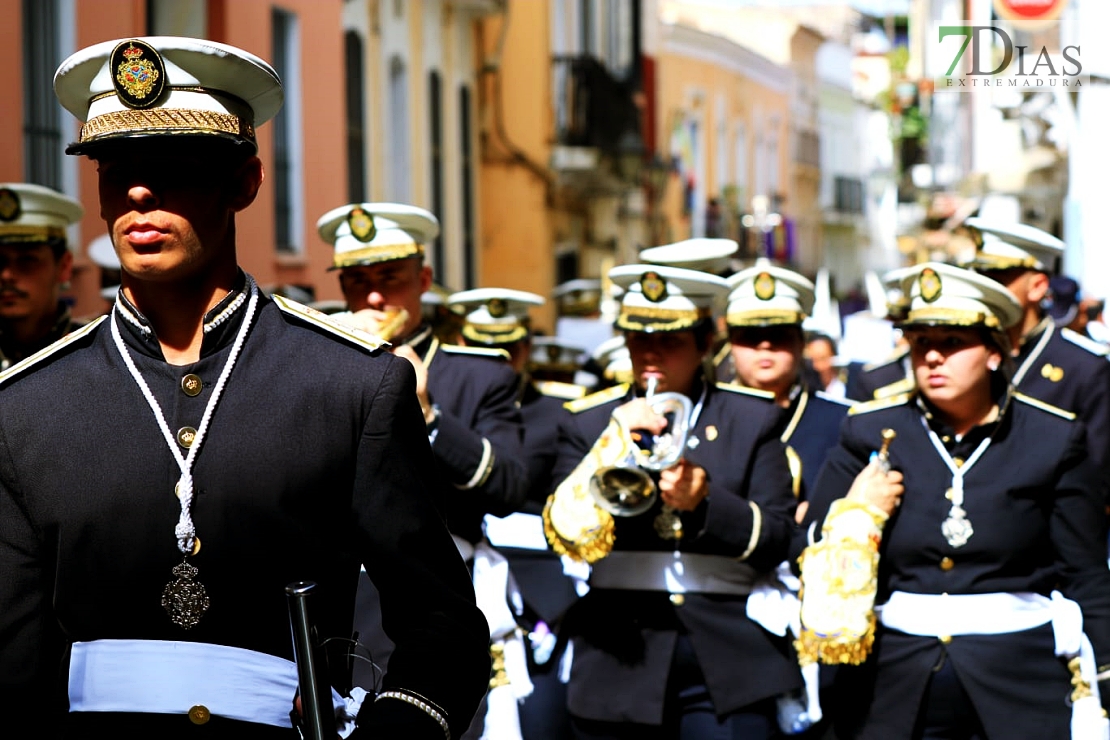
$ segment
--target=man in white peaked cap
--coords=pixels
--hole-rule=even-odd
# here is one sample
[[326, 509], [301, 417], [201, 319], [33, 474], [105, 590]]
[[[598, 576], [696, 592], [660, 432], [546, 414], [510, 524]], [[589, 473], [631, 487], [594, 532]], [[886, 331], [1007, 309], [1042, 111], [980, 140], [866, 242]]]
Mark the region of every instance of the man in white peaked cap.
[[[323, 734], [441, 740], [465, 729], [489, 681], [488, 633], [464, 566], [431, 498], [434, 465], [416, 398], [413, 369], [354, 332], [284, 299], [266, 297], [237, 263], [236, 214], [252, 205], [265, 177], [254, 134], [282, 104], [282, 85], [270, 64], [240, 49], [204, 40], [153, 36], [109, 41], [78, 51], [54, 75], [57, 98], [84, 124], [69, 150], [97, 163], [101, 212], [122, 266], [122, 285], [112, 312], [1, 376], [0, 432], [7, 450], [0, 471], [0, 707], [27, 720], [25, 734], [82, 737], [296, 738], [296, 724], [320, 721]], [[397, 646], [381, 691], [361, 704], [349, 692], [353, 602], [361, 565], [379, 586], [387, 629]], [[314, 687], [297, 679], [286, 587], [306, 580], [317, 583], [308, 607], [319, 646], [314, 703], [303, 693]]]
[[29, 183], [0, 183], [0, 371], [34, 354], [83, 324], [73, 320], [69, 307], [60, 299], [72, 276], [73, 257], [67, 246], [66, 229], [82, 217], [84, 210], [78, 202], [49, 188]]

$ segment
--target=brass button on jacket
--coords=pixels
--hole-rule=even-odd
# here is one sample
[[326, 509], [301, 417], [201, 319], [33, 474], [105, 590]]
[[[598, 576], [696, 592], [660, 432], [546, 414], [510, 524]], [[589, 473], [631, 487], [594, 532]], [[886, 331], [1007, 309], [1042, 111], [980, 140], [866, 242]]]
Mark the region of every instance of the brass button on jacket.
[[189, 710], [188, 715], [190, 720], [193, 724], [200, 725], [206, 724], [210, 720], [211, 716], [209, 709], [202, 705], [195, 705]]
[[182, 377], [181, 382], [181, 389], [187, 396], [194, 397], [200, 394], [203, 388], [203, 382], [198, 375], [190, 373]]
[[186, 426], [179, 429], [176, 436], [177, 441], [182, 447], [187, 449], [191, 447], [196, 437], [196, 429], [192, 427]]

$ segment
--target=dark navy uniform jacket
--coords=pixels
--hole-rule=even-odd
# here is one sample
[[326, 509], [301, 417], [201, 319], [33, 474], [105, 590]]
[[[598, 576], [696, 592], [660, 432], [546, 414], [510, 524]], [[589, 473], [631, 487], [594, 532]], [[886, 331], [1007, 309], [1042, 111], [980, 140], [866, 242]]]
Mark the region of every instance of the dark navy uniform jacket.
[[520, 411], [516, 404], [518, 380], [511, 367], [494, 351], [440, 344], [427, 326], [422, 326], [415, 339], [408, 342], [424, 361], [428, 371], [428, 392], [430, 400], [441, 408], [439, 424], [432, 442], [433, 454], [449, 484], [443, 488], [443, 503], [449, 530], [473, 544], [482, 539], [482, 520], [486, 513], [503, 516], [518, 510], [525, 504], [528, 486], [525, 468], [521, 461], [522, 429]]
[[[746, 596], [689, 593], [673, 602], [667, 593], [593, 589], [567, 614], [567, 628], [574, 636], [574, 654], [568, 698], [570, 713], [585, 719], [660, 724], [671, 661], [679, 632], [689, 633], [717, 715], [723, 716], [761, 700], [802, 686], [797, 664], [789, 657], [786, 639], [777, 638], [746, 617]], [[678, 544], [682, 551], [738, 558], [754, 543], [746, 562], [761, 572], [771, 571], [784, 559], [793, 530], [794, 501], [784, 450], [777, 433], [779, 410], [768, 401], [734, 385], [732, 390], [709, 386], [701, 413], [690, 434], [698, 440], [685, 459], [706, 469], [709, 476], [709, 495], [695, 511], [681, 513], [686, 535]], [[597, 404], [566, 417], [561, 428], [555, 477], [561, 481], [577, 466], [607, 426], [613, 409], [634, 397], [627, 385], [599, 392]], [[615, 518], [615, 551], [671, 551], [676, 543], [657, 536], [652, 522], [662, 508], [660, 501], [640, 516]], [[589, 405], [587, 397], [576, 406]]]
[[[0, 707], [43, 728], [56, 726], [65, 707], [68, 644], [108, 638], [210, 642], [293, 659], [285, 586], [293, 581], [315, 580], [321, 588], [311, 607], [321, 637], [349, 638], [359, 569], [363, 564], [381, 592], [385, 628], [397, 645], [383, 687], [413, 690], [444, 708], [455, 734], [464, 731], [489, 681], [488, 627], [476, 605], [468, 574], [429, 494], [438, 484], [409, 363], [347, 340], [260, 295], [256, 317], [215, 411], [193, 468], [196, 492], [191, 512], [202, 547], [191, 559], [212, 606], [193, 629], [185, 631], [173, 624], [161, 605], [162, 592], [181, 557], [173, 531], [181, 510], [174, 491], [180, 470], [146, 401], [113, 342], [109, 321], [116, 322], [139, 370], [163, 409], [170, 430], [197, 427], [247, 310], [234, 292], [208, 314], [200, 361], [183, 367], [167, 364], [148, 324], [134, 308], [91, 324], [29, 368], [13, 367], [0, 385], [0, 681]], [[442, 736], [442, 729], [422, 712], [398, 700], [364, 704], [370, 727], [382, 712], [411, 712], [428, 737]], [[145, 715], [139, 736], [166, 737], [193, 727], [183, 715]], [[196, 397], [182, 390], [186, 374], [198, 375], [204, 386]], [[331, 681], [340, 688], [350, 679], [348, 666], [332, 665]], [[242, 737], [243, 727], [215, 733], [211, 737]], [[79, 723], [72, 726], [73, 737], [88, 737]]]
[[1014, 386], [1023, 393], [1075, 414], [1086, 428], [1088, 449], [1096, 465], [1104, 469], [1110, 464], [1110, 363], [1107, 359], [1105, 347], [1070, 330], [1058, 328], [1050, 318], [1046, 319], [1025, 338], [1015, 361], [1018, 366], [1014, 378]]
[[[1033, 592], [1046, 595], [1056, 589], [1082, 606], [1085, 631], [1093, 644], [1099, 666], [1110, 660], [1110, 574], [1105, 561], [1105, 529], [1100, 478], [1084, 451], [1084, 428], [1066, 413], [1021, 395], [1003, 401], [1000, 420], [974, 428], [959, 440], [912, 394], [857, 406], [844, 423], [839, 446], [832, 451], [819, 477], [794, 555], [801, 553], [806, 535], [818, 537], [830, 503], [846, 495], [854, 479], [881, 444], [881, 430], [889, 427], [898, 433], [888, 450], [893, 468], [903, 473], [905, 489], [901, 504], [885, 525], [881, 543], [877, 604], [882, 604], [893, 590], [919, 594], [983, 594], [1001, 592]], [[839, 671], [837, 677], [854, 682], [840, 695], [858, 699], [862, 707], [837, 706], [841, 719], [862, 716], [862, 729], [841, 732], [839, 736], [883, 740], [911, 737], [931, 672], [943, 660], [950, 660], [983, 723], [987, 737], [1020, 740], [1068, 738], [1070, 674], [1063, 660], [1055, 656], [1051, 624], [1011, 634], [954, 636], [949, 643], [879, 627], [874, 649], [863, 670]], [[940, 530], [952, 504], [945, 497], [953, 476], [926, 432], [923, 416], [953, 457], [967, 459], [988, 434], [992, 443], [966, 472], [964, 509], [975, 531], [964, 547], [952, 548]]]
[[910, 369], [908, 348], [903, 348], [888, 360], [881, 363], [864, 365], [856, 372], [850, 372], [845, 395], [854, 401], [869, 401], [875, 398], [876, 391], [889, 387], [893, 384], [901, 382], [904, 387], [899, 387], [897, 393], [912, 390], [914, 383], [913, 375]]
[[798, 491], [798, 500], [806, 500], [814, 488], [818, 474], [828, 453], [838, 443], [841, 424], [848, 412], [849, 404], [830, 398], [823, 393], [802, 389], [784, 411], [780, 424], [780, 438], [796, 455], [801, 467], [801, 484]]

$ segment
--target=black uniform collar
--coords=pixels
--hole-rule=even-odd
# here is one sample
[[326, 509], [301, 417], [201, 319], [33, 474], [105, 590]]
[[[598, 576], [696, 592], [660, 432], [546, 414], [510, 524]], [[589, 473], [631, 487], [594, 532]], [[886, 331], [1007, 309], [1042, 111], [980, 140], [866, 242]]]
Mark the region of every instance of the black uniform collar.
[[[211, 354], [232, 342], [245, 315], [245, 307], [250, 293], [249, 286], [255, 283], [240, 269], [233, 290], [206, 313], [203, 319], [204, 336], [201, 348], [201, 357]], [[113, 320], [117, 322], [128, 345], [143, 353], [162, 358], [161, 349], [153, 328], [149, 321], [120, 289], [117, 297]]]
[[999, 409], [998, 415], [992, 420], [974, 427], [958, 439], [953, 428], [941, 419], [933, 407], [925, 398], [923, 394], [916, 394], [916, 405], [923, 415], [928, 426], [937, 436], [954, 457], [965, 457], [978, 446], [983, 439], [995, 435], [1008, 421], [1008, 411], [1012, 398], [1012, 387], [1007, 385], [994, 395]]
[[45, 347], [69, 333], [72, 322], [72, 315], [68, 305], [59, 301], [54, 321], [49, 331], [40, 341], [28, 346], [20, 346], [16, 344], [13, 337], [3, 331], [0, 326], [0, 370], [12, 364], [19, 361]]
[[406, 345], [413, 349], [419, 356], [427, 362], [427, 355], [431, 349], [433, 344], [436, 340], [431, 326], [426, 323], [421, 323], [415, 330], [408, 335], [392, 341], [395, 345], [401, 344]]

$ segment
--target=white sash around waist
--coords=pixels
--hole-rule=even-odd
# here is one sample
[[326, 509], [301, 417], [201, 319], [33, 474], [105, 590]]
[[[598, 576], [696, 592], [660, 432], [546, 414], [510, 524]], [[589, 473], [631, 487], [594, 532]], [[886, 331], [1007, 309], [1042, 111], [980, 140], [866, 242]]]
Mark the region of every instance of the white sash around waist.
[[485, 536], [495, 547], [548, 551], [548, 546], [544, 532], [542, 516], [519, 512], [503, 517], [486, 515], [484, 519]]
[[1071, 737], [1075, 740], [1107, 740], [1110, 736], [1110, 723], [1102, 713], [1094, 652], [1091, 643], [1083, 631], [1082, 611], [1077, 603], [1064, 597], [1059, 591], [1053, 591], [1051, 597], [1033, 593], [945, 594], [916, 594], [894, 591], [886, 604], [877, 608], [880, 622], [885, 626], [909, 634], [938, 637], [944, 636], [1002, 634], [1032, 629], [1051, 622], [1055, 641], [1055, 655], [1067, 658], [1080, 657], [1080, 676], [1090, 684], [1091, 696], [1075, 701], [1072, 706]]
[[710, 593], [748, 596], [758, 576], [757, 572], [745, 563], [729, 557], [692, 553], [645, 551], [615, 551], [593, 565], [590, 580], [590, 588], [655, 591], [670, 593]]
[[[187, 714], [195, 706], [204, 706], [213, 716], [280, 727], [292, 727], [289, 714], [298, 688], [296, 664], [282, 658], [246, 649], [203, 643], [144, 640], [97, 640], [72, 644], [68, 690], [70, 712], [111, 712], [173, 714]], [[332, 689], [332, 698], [337, 711], [337, 723], [343, 730], [349, 708], [347, 701]], [[353, 714], [348, 728], [347, 735], [353, 728]]]

